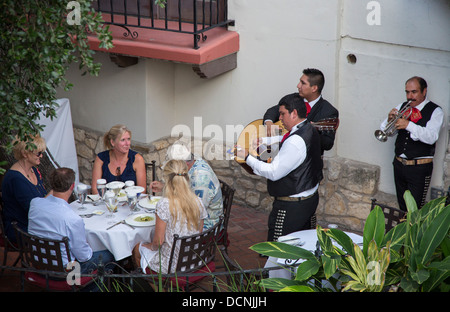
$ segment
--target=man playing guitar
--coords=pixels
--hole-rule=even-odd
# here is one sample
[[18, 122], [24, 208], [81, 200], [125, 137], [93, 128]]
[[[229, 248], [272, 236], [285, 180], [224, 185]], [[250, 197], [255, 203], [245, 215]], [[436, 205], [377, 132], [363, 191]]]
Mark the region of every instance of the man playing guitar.
[[[299, 95], [303, 98], [307, 107], [307, 120], [312, 123], [330, 119], [338, 120], [339, 115], [338, 110], [331, 105], [327, 100], [323, 99], [321, 94], [325, 80], [323, 73], [317, 69], [308, 69], [310, 68], [304, 70], [299, 82], [297, 86]], [[279, 118], [278, 105], [275, 105], [267, 110], [263, 118], [265, 124], [268, 130], [268, 135], [272, 135], [271, 127]], [[335, 131], [319, 131], [321, 144], [321, 149], [322, 155], [325, 150], [329, 150], [333, 147], [335, 138]]]

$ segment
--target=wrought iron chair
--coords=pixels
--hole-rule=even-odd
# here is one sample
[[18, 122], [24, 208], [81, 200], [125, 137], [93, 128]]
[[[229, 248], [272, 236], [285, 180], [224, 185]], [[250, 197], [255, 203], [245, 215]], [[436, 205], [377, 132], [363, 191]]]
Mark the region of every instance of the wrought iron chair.
[[385, 232], [387, 232], [401, 222], [402, 222], [406, 215], [406, 212], [396, 208], [388, 206], [388, 205], [377, 203], [375, 198], [372, 198], [371, 207], [371, 212], [375, 207], [376, 206], [380, 206], [382, 210], [385, 217]]
[[[148, 170], [150, 167], [152, 174], [152, 180], [150, 181], [155, 181], [156, 179], [156, 161], [154, 160], [150, 162], [152, 163], [145, 163], [147, 174], [148, 177]], [[155, 195], [155, 192], [152, 192], [152, 195]]]
[[[216, 247], [216, 239], [218, 236], [218, 232], [223, 221], [223, 216], [220, 221], [209, 229], [201, 233], [189, 236], [180, 237], [174, 234], [173, 242], [168, 267], [168, 274], [170, 277], [160, 276], [157, 272], [151, 271], [148, 267], [145, 272], [156, 276], [148, 279], [151, 283], [157, 285], [160, 277], [162, 278], [162, 284], [165, 289], [169, 289], [189, 291], [189, 286], [200, 287], [199, 282], [209, 275], [207, 274], [216, 271], [214, 259]], [[177, 250], [177, 246], [179, 246], [178, 258], [176, 264], [174, 261]], [[170, 269], [174, 266], [174, 270]]]
[[218, 245], [223, 245], [226, 250], [230, 242], [228, 238], [228, 231], [227, 233], [228, 226], [231, 210], [235, 189], [233, 188], [223, 181], [219, 179], [221, 187], [222, 196], [223, 200], [223, 226], [220, 230], [217, 242]]
[[80, 285], [70, 285], [67, 281], [67, 276], [70, 272], [68, 271], [63, 263], [61, 248], [64, 247], [70, 264], [71, 260], [68, 238], [64, 237], [60, 240], [55, 240], [43, 238], [26, 233], [18, 227], [16, 222], [12, 222], [15, 229], [19, 247], [22, 266], [31, 270], [29, 271], [21, 272], [22, 286], [22, 291], [24, 287], [23, 283], [24, 279], [31, 284], [47, 290], [56, 291], [76, 291], [80, 290], [93, 282], [94, 278], [90, 276], [85, 276], [80, 278]]
[[[19, 249], [17, 245], [9, 240], [5, 232], [3, 220], [3, 215], [2, 204], [1, 193], [0, 196], [0, 247], [4, 247], [4, 256], [2, 264], [2, 266], [6, 266], [7, 262], [8, 254], [10, 252], [19, 252]], [[17, 265], [20, 259], [19, 255], [15, 261], [14, 260], [13, 266]], [[0, 273], [0, 275], [3, 274], [4, 270], [3, 268]]]

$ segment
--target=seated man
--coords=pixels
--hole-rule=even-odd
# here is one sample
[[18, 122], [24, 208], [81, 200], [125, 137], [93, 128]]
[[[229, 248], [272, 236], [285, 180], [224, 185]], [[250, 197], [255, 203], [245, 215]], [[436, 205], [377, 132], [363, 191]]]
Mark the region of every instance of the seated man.
[[[179, 143], [175, 143], [168, 149], [166, 157], [166, 162], [172, 160], [185, 160], [189, 170], [188, 172], [190, 187], [201, 200], [208, 213], [208, 217], [204, 221], [204, 230], [208, 229], [218, 222], [223, 213], [223, 199], [219, 180], [213, 170], [205, 160], [201, 159], [195, 159], [193, 154], [189, 150], [187, 146]], [[163, 182], [157, 181], [153, 181], [150, 185], [154, 193], [155, 192], [161, 192], [164, 186]]]
[[[113, 256], [108, 250], [93, 252], [86, 240], [84, 221], [71, 209], [68, 203], [68, 199], [72, 193], [74, 187], [75, 173], [71, 168], [58, 168], [51, 173], [50, 182], [54, 193], [45, 198], [35, 198], [30, 202], [28, 233], [44, 238], [61, 240], [64, 237], [68, 237], [71, 259], [80, 262], [81, 274], [90, 272], [96, 269], [101, 260], [103, 264], [107, 264], [115, 260]], [[62, 255], [65, 266], [68, 262], [68, 258], [64, 250], [62, 250]], [[108, 264], [105, 268], [109, 268]]]

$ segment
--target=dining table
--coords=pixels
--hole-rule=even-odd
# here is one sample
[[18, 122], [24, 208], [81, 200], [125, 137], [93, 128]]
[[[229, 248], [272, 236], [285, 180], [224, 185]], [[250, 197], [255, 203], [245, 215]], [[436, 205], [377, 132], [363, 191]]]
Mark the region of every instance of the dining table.
[[[116, 212], [112, 213], [109, 212], [104, 202], [88, 200], [82, 205], [86, 208], [80, 211], [81, 203], [77, 200], [69, 204], [74, 212], [81, 216], [85, 225], [86, 238], [93, 251], [108, 250], [113, 254], [116, 261], [119, 261], [132, 255], [132, 251], [136, 244], [143, 242], [150, 242], [154, 234], [155, 222], [155, 218], [154, 209], [141, 207], [138, 203], [136, 206], [138, 211], [132, 211], [126, 201], [120, 201]], [[152, 221], [138, 222], [141, 220], [149, 220], [141, 218], [151, 216]], [[113, 215], [113, 218], [108, 218], [109, 213]]]
[[[305, 260], [303, 259], [287, 259], [272, 257], [269, 256], [264, 267], [269, 268], [277, 267], [280, 269], [273, 269], [269, 271], [269, 278], [282, 278], [291, 279], [295, 274], [297, 266]], [[318, 239], [316, 229], [310, 229], [295, 232], [278, 238], [278, 241], [288, 243], [300, 247], [313, 253], [316, 251]], [[355, 233], [344, 231], [352, 240], [355, 244], [360, 245], [363, 243], [363, 237]], [[335, 242], [332, 243], [339, 247], [339, 245]]]

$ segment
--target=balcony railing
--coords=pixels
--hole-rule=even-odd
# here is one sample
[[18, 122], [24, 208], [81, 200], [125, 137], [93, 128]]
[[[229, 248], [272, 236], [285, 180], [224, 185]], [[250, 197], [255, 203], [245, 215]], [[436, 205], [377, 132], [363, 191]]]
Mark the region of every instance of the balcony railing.
[[207, 37], [205, 32], [216, 27], [226, 27], [229, 25], [234, 25], [234, 20], [228, 20], [227, 4], [228, 0], [167, 0], [165, 7], [162, 8], [154, 3], [154, 0], [98, 0], [93, 2], [93, 6], [95, 10], [102, 13], [105, 24], [119, 26], [126, 30], [123, 36], [135, 39], [139, 36], [138, 30], [131, 31], [129, 28], [148, 29], [175, 32], [189, 34], [193, 35], [193, 48], [198, 49], [200, 40], [206, 41]]

